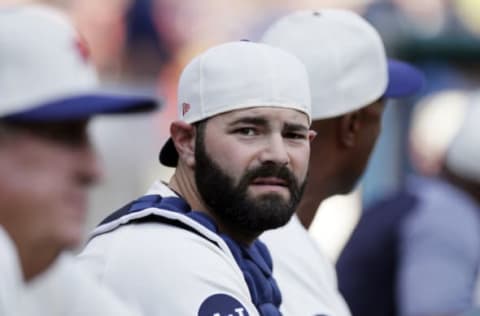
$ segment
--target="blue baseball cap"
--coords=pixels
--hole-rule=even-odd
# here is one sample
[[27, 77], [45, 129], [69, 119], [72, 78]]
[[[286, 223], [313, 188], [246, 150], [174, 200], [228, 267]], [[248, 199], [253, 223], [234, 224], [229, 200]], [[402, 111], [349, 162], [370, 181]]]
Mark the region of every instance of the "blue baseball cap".
[[162, 104], [155, 97], [115, 94], [103, 94], [98, 92], [94, 94], [87, 93], [51, 101], [40, 105], [36, 105], [26, 110], [8, 114], [3, 116], [4, 119], [18, 121], [57, 121], [81, 119], [85, 119], [96, 115], [109, 114], [117, 114], [147, 112], [156, 109]]
[[5, 6], [0, 9], [0, 88], [2, 94], [0, 101], [0, 118], [25, 121], [52, 121], [82, 119], [99, 114], [126, 113], [155, 110], [161, 104], [154, 96], [131, 93], [127, 91], [109, 92], [101, 90], [95, 69], [89, 57], [88, 46], [66, 15], [46, 5], [30, 5]]
[[388, 68], [388, 82], [387, 87], [384, 93], [384, 97], [389, 98], [399, 98], [408, 97], [416, 94], [421, 91], [425, 83], [425, 78], [423, 73], [419, 69], [408, 63], [399, 60], [389, 59], [387, 64]]

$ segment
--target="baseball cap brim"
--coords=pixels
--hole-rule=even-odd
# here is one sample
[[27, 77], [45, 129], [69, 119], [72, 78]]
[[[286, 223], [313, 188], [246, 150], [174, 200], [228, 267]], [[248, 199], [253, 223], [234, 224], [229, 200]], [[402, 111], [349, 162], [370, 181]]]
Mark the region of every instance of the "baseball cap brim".
[[423, 73], [419, 70], [413, 66], [407, 63], [398, 60], [390, 59], [388, 61], [388, 72], [389, 78], [387, 88], [384, 94], [384, 97], [391, 98], [399, 98], [411, 96], [419, 92], [423, 87], [425, 83], [425, 79]]
[[177, 152], [174, 144], [171, 138], [170, 137], [162, 148], [159, 155], [159, 159], [162, 164], [168, 167], [176, 167], [178, 162], [178, 152]]
[[2, 118], [19, 121], [57, 121], [64, 120], [85, 119], [95, 115], [106, 114], [115, 114], [141, 112], [146, 112], [154, 110], [160, 107], [161, 102], [153, 97], [149, 96], [129, 95], [101, 93], [95, 94], [85, 94], [78, 96], [63, 98], [43, 104], [34, 107], [17, 113], [12, 113]]

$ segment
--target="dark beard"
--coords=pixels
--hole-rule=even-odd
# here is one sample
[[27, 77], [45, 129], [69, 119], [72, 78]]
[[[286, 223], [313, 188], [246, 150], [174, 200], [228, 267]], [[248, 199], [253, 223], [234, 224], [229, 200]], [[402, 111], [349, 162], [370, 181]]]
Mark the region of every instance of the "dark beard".
[[[300, 185], [290, 170], [284, 166], [271, 163], [263, 165], [253, 170], [247, 171], [241, 178], [238, 184], [213, 161], [206, 152], [202, 135], [198, 135], [195, 153], [196, 166], [195, 171], [195, 179], [197, 188], [204, 202], [218, 219], [231, 230], [256, 235], [260, 234], [266, 230], [275, 228], [285, 225], [294, 213], [304, 191], [305, 181]], [[267, 194], [254, 198], [248, 196], [247, 189], [254, 179], [260, 177], [276, 177], [285, 181], [291, 197], [287, 202], [281, 195], [275, 193]]]

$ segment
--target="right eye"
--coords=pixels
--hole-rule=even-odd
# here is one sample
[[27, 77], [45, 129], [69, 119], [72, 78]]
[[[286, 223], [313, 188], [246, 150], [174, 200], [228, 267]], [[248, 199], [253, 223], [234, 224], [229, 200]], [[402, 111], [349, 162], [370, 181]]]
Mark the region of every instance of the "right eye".
[[252, 127], [243, 127], [235, 130], [234, 132], [245, 136], [253, 136], [258, 134], [256, 129]]

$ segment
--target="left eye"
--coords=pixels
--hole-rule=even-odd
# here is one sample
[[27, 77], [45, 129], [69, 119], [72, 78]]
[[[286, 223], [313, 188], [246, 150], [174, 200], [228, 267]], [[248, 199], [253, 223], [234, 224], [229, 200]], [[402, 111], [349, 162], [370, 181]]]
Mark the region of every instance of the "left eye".
[[252, 136], [256, 135], [256, 131], [255, 129], [246, 127], [247, 128], [241, 128], [237, 130], [237, 132], [243, 135], [248, 136]]

